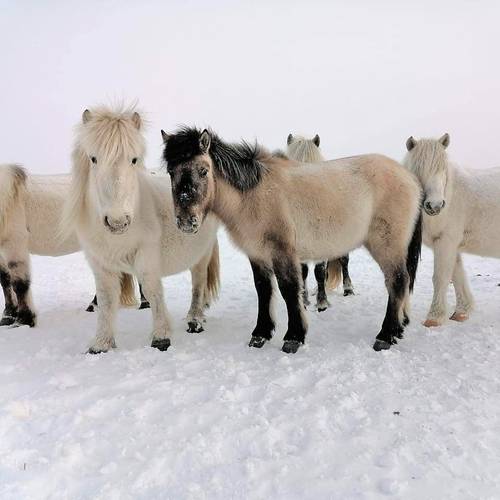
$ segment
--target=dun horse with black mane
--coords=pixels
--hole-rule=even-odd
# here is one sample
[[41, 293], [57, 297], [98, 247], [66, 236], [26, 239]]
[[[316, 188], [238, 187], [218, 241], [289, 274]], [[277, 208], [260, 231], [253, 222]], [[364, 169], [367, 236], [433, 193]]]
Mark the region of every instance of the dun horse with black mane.
[[228, 144], [211, 131], [185, 127], [170, 136], [163, 131], [164, 149], [163, 155], [171, 179], [177, 226], [186, 233], [197, 233], [207, 215], [214, 214], [224, 223], [237, 246], [249, 256], [258, 297], [259, 308], [257, 321], [249, 346], [262, 347], [272, 336], [275, 325], [270, 308], [273, 291], [272, 278], [273, 272], [288, 310], [288, 329], [284, 338], [283, 352], [296, 352], [305, 339], [307, 325], [302, 299], [300, 261], [317, 261], [337, 258], [362, 245], [366, 247], [383, 271], [389, 296], [385, 318], [374, 345], [375, 350], [387, 349], [400, 338], [409, 320], [409, 294], [413, 287], [421, 248], [420, 188], [414, 176], [396, 162], [381, 155], [365, 155], [302, 166], [280, 155], [274, 156], [262, 147], [244, 142], [237, 145]]

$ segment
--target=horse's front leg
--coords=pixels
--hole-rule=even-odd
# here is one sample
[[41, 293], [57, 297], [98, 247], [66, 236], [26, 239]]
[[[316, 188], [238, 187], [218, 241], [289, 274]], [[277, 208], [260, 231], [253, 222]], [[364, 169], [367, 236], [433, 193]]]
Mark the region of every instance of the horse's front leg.
[[188, 325], [187, 332], [192, 333], [199, 333], [204, 331], [203, 324], [205, 320], [204, 311], [205, 301], [205, 292], [207, 284], [208, 270], [208, 262], [209, 264], [211, 254], [209, 253], [202, 258], [200, 262], [191, 268], [192, 286], [192, 296], [191, 305], [187, 317], [187, 321]]
[[280, 291], [286, 303], [288, 315], [288, 328], [284, 338], [284, 342], [282, 350], [287, 353], [295, 353], [298, 349], [305, 341], [305, 336], [307, 332], [307, 323], [304, 308], [302, 302], [300, 274], [299, 269], [299, 264], [294, 256], [282, 253], [275, 256], [273, 260], [273, 267], [277, 280]]
[[456, 308], [450, 319], [461, 322], [466, 321], [469, 317], [470, 312], [474, 309], [474, 301], [468, 282], [463, 265], [462, 259], [460, 254], [457, 254], [457, 256], [453, 272], [452, 279], [455, 291], [456, 299]]
[[120, 290], [120, 273], [116, 273], [108, 271], [95, 264], [92, 266], [94, 273], [96, 285], [96, 289], [99, 305], [97, 309], [97, 328], [96, 335], [92, 344], [88, 351], [89, 354], [97, 354], [106, 352], [110, 349], [116, 347], [114, 325], [117, 310], [119, 306]]
[[301, 270], [303, 289], [302, 293], [303, 295], [303, 303], [306, 308], [310, 303], [308, 294], [307, 281], [307, 280], [309, 269], [308, 263], [301, 263]]
[[155, 348], [161, 351], [165, 351], [169, 348], [171, 343], [169, 337], [171, 329], [166, 307], [164, 301], [163, 287], [159, 274], [151, 272], [147, 272], [142, 275], [140, 280], [145, 297], [150, 304], [153, 318], [153, 329], [151, 347]]
[[0, 326], [7, 326], [11, 325], [15, 322], [17, 314], [17, 300], [12, 287], [12, 283], [9, 271], [7, 267], [0, 262], [0, 282], [3, 292], [5, 301], [5, 305], [4, 310], [2, 316], [0, 320]]
[[434, 250], [433, 299], [426, 319], [423, 324], [427, 327], [435, 327], [444, 323], [447, 319], [447, 303], [446, 296], [448, 288], [456, 262], [458, 245], [443, 236], [435, 242], [433, 250]]
[[272, 281], [273, 271], [263, 263], [258, 261], [250, 260], [254, 279], [255, 286], [258, 297], [258, 312], [257, 323], [253, 331], [249, 345], [251, 347], [261, 348], [266, 342], [272, 338], [273, 333], [275, 326], [275, 322], [272, 313], [272, 309], [273, 285]]

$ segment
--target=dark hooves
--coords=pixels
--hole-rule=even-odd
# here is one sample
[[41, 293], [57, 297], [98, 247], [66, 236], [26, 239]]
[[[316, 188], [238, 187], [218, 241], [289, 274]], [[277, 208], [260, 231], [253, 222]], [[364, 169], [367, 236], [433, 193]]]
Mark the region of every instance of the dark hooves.
[[95, 308], [94, 304], [91, 303], [86, 309], [86, 312], [95, 312]]
[[12, 316], [5, 316], [1, 318], [0, 322], [0, 326], [9, 326], [14, 324], [16, 320], [16, 318]]
[[327, 310], [329, 308], [327, 307], [317, 307], [317, 311], [319, 312], [323, 312]]
[[87, 354], [97, 355], [98, 354], [102, 354], [107, 352], [107, 350], [95, 349], [91, 347], [91, 348], [88, 349]]
[[403, 321], [403, 326], [405, 326], [405, 327], [409, 325], [410, 321], [409, 317], [405, 315]]
[[378, 352], [379, 351], [386, 350], [390, 349], [391, 345], [392, 344], [384, 340], [376, 339], [376, 340], [373, 346], [373, 349]]
[[171, 343], [170, 339], [168, 338], [164, 338], [166, 339], [154, 339], [151, 344], [151, 347], [157, 349], [161, 351], [165, 351], [170, 347]]
[[348, 290], [344, 290], [343, 295], [346, 296], [350, 296], [354, 295], [354, 291], [350, 289], [346, 289]]
[[249, 347], [262, 348], [267, 341], [268, 339], [264, 338], [266, 337], [256, 336], [252, 336], [250, 341], [248, 345]]
[[290, 354], [295, 354], [298, 350], [301, 344], [301, 342], [296, 340], [285, 340], [282, 349], [283, 352]]
[[149, 302], [147, 301], [142, 301], [139, 307], [139, 310], [144, 309], [149, 309], [151, 307]]
[[194, 322], [188, 322], [188, 327], [187, 332], [192, 333], [200, 333], [204, 331], [204, 329], [201, 323], [196, 321], [192, 321]]

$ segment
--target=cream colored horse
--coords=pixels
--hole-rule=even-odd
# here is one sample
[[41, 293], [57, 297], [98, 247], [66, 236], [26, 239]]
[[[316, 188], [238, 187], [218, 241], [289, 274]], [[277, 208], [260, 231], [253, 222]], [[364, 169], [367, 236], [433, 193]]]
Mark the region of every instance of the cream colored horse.
[[[58, 231], [63, 205], [69, 191], [70, 175], [28, 175], [19, 165], [0, 165], [0, 280], [5, 300], [5, 307], [0, 322], [0, 326], [17, 324], [35, 326], [36, 318], [30, 287], [30, 254], [56, 257], [80, 251], [80, 247], [75, 233], [71, 233], [63, 240], [58, 239]], [[133, 279], [129, 276], [122, 279], [121, 304], [130, 305], [135, 303]]]
[[187, 320], [190, 331], [201, 331], [204, 318], [204, 309], [217, 295], [219, 280], [219, 266], [217, 236], [218, 221], [210, 215], [205, 226], [196, 236], [187, 236], [177, 231], [169, 177], [150, 175], [143, 166], [145, 147], [140, 114], [129, 110], [115, 110], [103, 107], [85, 111], [78, 129], [72, 160], [73, 175], [70, 195], [66, 204], [63, 219], [63, 234], [70, 234], [76, 231], [95, 277], [99, 304], [97, 334], [88, 352], [93, 353], [105, 352], [115, 345], [115, 320], [119, 294], [119, 278], [122, 272], [136, 275], [142, 285], [145, 297], [150, 301], [153, 318], [152, 346], [165, 351], [169, 346], [171, 329], [164, 301], [161, 277], [192, 269], [192, 301]]
[[448, 160], [446, 149], [451, 141], [449, 135], [445, 134], [439, 139], [425, 139], [417, 140], [410, 136], [406, 143], [408, 151], [404, 163], [409, 170], [416, 174], [422, 185], [425, 195], [423, 206], [423, 241], [434, 251], [433, 299], [424, 325], [430, 327], [438, 326], [445, 322], [448, 317], [446, 294], [451, 279], [454, 286], [456, 298], [456, 307], [450, 319], [458, 321], [466, 321], [475, 305], [464, 270], [461, 253], [469, 253], [483, 256], [500, 258], [500, 232], [498, 228], [500, 224], [500, 168], [493, 168], [485, 170], [464, 170]]
[[199, 234], [214, 214], [223, 222], [236, 245], [249, 257], [253, 271], [259, 307], [256, 325], [249, 346], [262, 347], [272, 336], [276, 324], [269, 309], [273, 293], [272, 278], [274, 274], [288, 310], [288, 330], [284, 338], [283, 351], [294, 353], [305, 340], [307, 325], [302, 299], [299, 262], [309, 260], [326, 260], [339, 257], [364, 244], [382, 269], [389, 296], [385, 319], [374, 345], [375, 350], [387, 349], [401, 336], [408, 321], [409, 294], [415, 278], [421, 246], [420, 217], [420, 202], [421, 190], [416, 179], [396, 162], [382, 155], [366, 155], [307, 165], [301, 165], [282, 156], [273, 155], [258, 145], [227, 143], [211, 131], [185, 127], [171, 135], [164, 133], [164, 156], [171, 179], [178, 228], [185, 232]]

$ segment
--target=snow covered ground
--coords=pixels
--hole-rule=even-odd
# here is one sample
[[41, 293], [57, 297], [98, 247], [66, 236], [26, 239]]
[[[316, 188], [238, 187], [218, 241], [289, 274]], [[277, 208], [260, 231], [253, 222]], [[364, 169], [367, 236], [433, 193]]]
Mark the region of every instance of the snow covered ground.
[[467, 256], [466, 265], [478, 307], [469, 323], [448, 325], [432, 331], [420, 326], [431, 298], [432, 254], [425, 249], [413, 302], [413, 321], [404, 340], [388, 352], [376, 353], [371, 347], [384, 313], [386, 297], [381, 273], [362, 249], [351, 254], [351, 267], [356, 296], [344, 298], [338, 291], [331, 295], [332, 308], [321, 314], [311, 310], [308, 343], [294, 356], [280, 352], [286, 324], [284, 305], [278, 301], [279, 323], [275, 339], [261, 350], [246, 347], [256, 316], [256, 297], [248, 263], [222, 232], [222, 296], [210, 312], [204, 334], [186, 334], [183, 321], [191, 295], [187, 273], [164, 280], [168, 305], [175, 325], [171, 349], [164, 353], [148, 348], [151, 320], [149, 311], [123, 310], [119, 313], [117, 350], [100, 356], [84, 355], [95, 329], [96, 315], [83, 311], [93, 294], [93, 280], [81, 253], [57, 259], [34, 257], [34, 294], [39, 314], [39, 327], [0, 330], [0, 499], [50, 499], [368, 499], [388, 497], [410, 499], [500, 499], [500, 310], [500, 262]]

